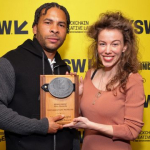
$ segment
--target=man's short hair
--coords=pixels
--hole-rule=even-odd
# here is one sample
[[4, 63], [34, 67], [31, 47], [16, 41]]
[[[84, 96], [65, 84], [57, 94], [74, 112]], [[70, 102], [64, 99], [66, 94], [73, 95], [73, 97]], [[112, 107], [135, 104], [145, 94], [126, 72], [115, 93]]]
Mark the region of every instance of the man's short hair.
[[38, 23], [41, 13], [41, 12], [44, 8], [45, 10], [44, 16], [50, 8], [55, 7], [59, 8], [60, 9], [65, 13], [67, 21], [67, 33], [69, 33], [70, 18], [70, 16], [67, 10], [64, 6], [62, 6], [57, 3], [51, 2], [53, 3], [46, 3], [40, 6], [35, 12], [34, 23], [33, 21], [32, 29], [37, 23], [38, 25]]

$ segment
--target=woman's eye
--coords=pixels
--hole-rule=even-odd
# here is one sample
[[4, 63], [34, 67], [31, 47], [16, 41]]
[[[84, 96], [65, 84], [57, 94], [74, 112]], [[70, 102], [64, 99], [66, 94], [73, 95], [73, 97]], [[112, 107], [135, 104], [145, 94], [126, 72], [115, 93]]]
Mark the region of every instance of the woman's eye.
[[105, 43], [99, 43], [100, 46], [105, 46]]
[[120, 45], [118, 44], [120, 43], [114, 43], [111, 45], [116, 46]]

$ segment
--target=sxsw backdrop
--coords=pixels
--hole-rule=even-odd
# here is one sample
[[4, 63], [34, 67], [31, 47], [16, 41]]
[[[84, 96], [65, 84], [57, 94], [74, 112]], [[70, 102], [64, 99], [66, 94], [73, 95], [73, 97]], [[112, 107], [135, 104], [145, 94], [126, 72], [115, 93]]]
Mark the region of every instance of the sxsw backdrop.
[[[59, 50], [59, 52], [73, 72], [77, 72], [79, 75], [84, 77], [85, 74], [88, 69], [87, 48], [91, 41], [86, 37], [86, 33], [88, 26], [98, 19], [99, 14], [108, 10], [114, 11], [118, 10], [123, 12], [126, 16], [130, 17], [133, 23], [135, 29], [135, 33], [137, 34], [140, 41], [140, 51], [142, 55], [141, 60], [141, 64], [142, 70], [140, 72], [144, 79], [145, 97], [146, 99], [144, 109], [144, 121], [145, 125], [142, 129], [142, 131], [136, 140], [132, 142], [132, 146], [133, 150], [146, 150], [150, 149], [150, 100], [150, 1], [148, 0], [92, 0], [53, 0], [53, 1], [65, 6], [68, 10], [70, 14], [71, 20], [70, 32], [67, 36], [66, 40], [63, 46]], [[49, 0], [5, 0], [0, 0], [0, 56], [1, 56], [10, 50], [15, 48], [29, 38], [32, 39], [33, 37], [32, 29], [32, 25], [34, 17], [34, 13], [37, 8], [44, 3], [49, 2], [53, 2]], [[0, 130], [0, 150], [6, 150], [4, 132]], [[83, 130], [79, 130], [81, 133], [81, 140], [82, 142]]]

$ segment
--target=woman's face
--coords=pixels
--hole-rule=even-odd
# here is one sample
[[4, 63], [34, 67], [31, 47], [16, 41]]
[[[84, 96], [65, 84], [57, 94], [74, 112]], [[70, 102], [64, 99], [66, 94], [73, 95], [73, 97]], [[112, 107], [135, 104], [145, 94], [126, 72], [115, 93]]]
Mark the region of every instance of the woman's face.
[[104, 65], [105, 69], [109, 70], [113, 68], [114, 67], [116, 68], [118, 64], [121, 57], [122, 52], [125, 52], [126, 48], [126, 46], [124, 44], [123, 36], [120, 30], [114, 29], [105, 29], [101, 31], [98, 36], [98, 54], [101, 60], [103, 65]]

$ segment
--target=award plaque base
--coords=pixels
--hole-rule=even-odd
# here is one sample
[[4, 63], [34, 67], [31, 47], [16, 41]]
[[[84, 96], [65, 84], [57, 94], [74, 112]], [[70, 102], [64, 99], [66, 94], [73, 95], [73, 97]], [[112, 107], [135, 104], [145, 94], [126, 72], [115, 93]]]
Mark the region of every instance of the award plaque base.
[[[63, 120], [57, 121], [57, 123], [62, 124], [66, 124], [72, 122], [72, 121], [74, 118], [79, 116], [79, 78], [76, 74], [76, 76], [72, 75], [40, 75], [40, 88], [41, 86], [40, 93], [40, 117], [42, 118], [47, 117], [53, 117], [61, 114], [65, 116]], [[65, 90], [66, 88], [67, 92]], [[64, 80], [65, 78], [65, 82]], [[66, 80], [67, 78], [67, 82]]]

